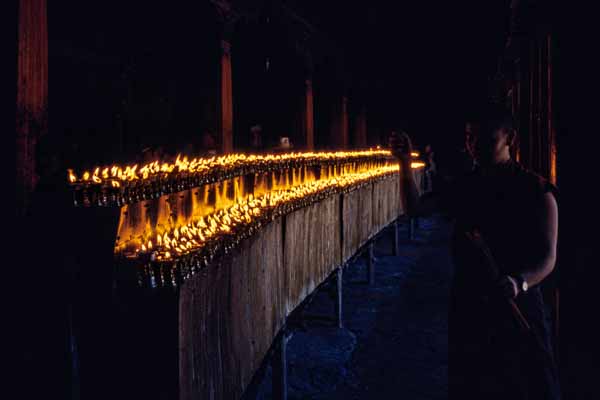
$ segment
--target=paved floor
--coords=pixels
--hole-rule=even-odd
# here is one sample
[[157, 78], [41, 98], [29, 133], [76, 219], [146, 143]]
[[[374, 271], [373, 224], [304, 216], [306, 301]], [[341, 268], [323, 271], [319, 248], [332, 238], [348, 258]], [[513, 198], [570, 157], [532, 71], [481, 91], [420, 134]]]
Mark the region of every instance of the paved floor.
[[[452, 269], [448, 248], [449, 224], [440, 218], [421, 219], [414, 242], [403, 241], [399, 256], [391, 256], [392, 230], [383, 234], [375, 245], [376, 267], [376, 282], [372, 287], [366, 284], [366, 264], [363, 258], [347, 266], [344, 272], [343, 305], [344, 329], [339, 329], [326, 322], [314, 320], [307, 321], [307, 329], [295, 332], [288, 345], [288, 399], [389, 399], [422, 400], [447, 398], [447, 304]], [[322, 289], [307, 308], [307, 312], [333, 315], [333, 302], [327, 291]], [[259, 399], [271, 399], [271, 372], [269, 367], [259, 387]], [[406, 226], [400, 228], [402, 237], [406, 237]]]

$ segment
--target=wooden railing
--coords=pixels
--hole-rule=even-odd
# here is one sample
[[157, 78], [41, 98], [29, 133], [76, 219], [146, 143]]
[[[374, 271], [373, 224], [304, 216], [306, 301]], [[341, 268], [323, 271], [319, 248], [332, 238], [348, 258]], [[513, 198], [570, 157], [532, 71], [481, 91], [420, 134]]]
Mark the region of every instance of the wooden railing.
[[[182, 399], [236, 399], [242, 396], [290, 314], [333, 272], [344, 265], [362, 246], [403, 213], [397, 169], [344, 187], [320, 192], [309, 201], [295, 201], [280, 207], [268, 207], [249, 236], [217, 235], [204, 246], [194, 252], [160, 260], [146, 247], [139, 247], [158, 234], [173, 232], [173, 227], [211, 215], [220, 207], [229, 207], [240, 198], [259, 196], [273, 189], [292, 186], [320, 179], [330, 179], [361, 168], [362, 161], [370, 169], [393, 166], [395, 161], [384, 154], [360, 161], [355, 154], [341, 164], [328, 160], [325, 166], [314, 160], [307, 166], [285, 162], [278, 173], [276, 164], [259, 164], [257, 172], [221, 168], [222, 179], [206, 173], [199, 178], [188, 172], [178, 173], [176, 169], [161, 177], [158, 172], [147, 183], [135, 176], [118, 173], [104, 180], [100, 171], [96, 179], [88, 172], [87, 180], [71, 177], [76, 205], [99, 206], [93, 214], [80, 207], [82, 227], [111, 223], [118, 216], [117, 239], [101, 236], [78, 249], [83, 254], [114, 245], [116, 261], [113, 277], [114, 294], [110, 312], [118, 314], [114, 319], [124, 334], [118, 334], [113, 347], [125, 366], [114, 375], [132, 374], [130, 390], [148, 397], [178, 397]], [[221, 240], [236, 244], [232, 247], [212, 246]], [[216, 255], [207, 262], [206, 255], [214, 250]], [[415, 173], [420, 179], [423, 169], [416, 169]]]
[[287, 317], [323, 280], [352, 256], [355, 252], [381, 229], [403, 213], [399, 201], [399, 186], [396, 174], [390, 177], [345, 194], [336, 195], [276, 219], [251, 238], [244, 241], [237, 252], [208, 268], [182, 286], [179, 299], [180, 381], [180, 399], [236, 399], [241, 396], [271, 345], [274, 338], [285, 323]]

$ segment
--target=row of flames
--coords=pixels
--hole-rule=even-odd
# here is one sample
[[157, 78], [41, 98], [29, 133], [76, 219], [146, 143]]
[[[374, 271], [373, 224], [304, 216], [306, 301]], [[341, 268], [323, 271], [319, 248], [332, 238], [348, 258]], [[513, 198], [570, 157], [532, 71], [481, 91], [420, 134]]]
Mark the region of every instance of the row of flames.
[[[289, 161], [312, 162], [343, 161], [351, 161], [367, 157], [380, 156], [391, 156], [390, 150], [372, 149], [360, 151], [316, 152], [303, 152], [280, 154], [252, 155], [242, 154], [230, 154], [205, 158], [196, 157], [191, 159], [186, 156], [178, 155], [174, 162], [162, 162], [158, 160], [142, 165], [137, 164], [125, 166], [114, 165], [112, 166], [96, 167], [91, 170], [85, 171], [78, 176], [72, 169], [68, 169], [68, 179], [71, 184], [79, 183], [86, 184], [109, 184], [114, 187], [120, 187], [122, 182], [146, 179], [180, 173], [189, 173], [193, 174], [207, 172], [219, 168], [235, 168], [241, 166], [261, 164], [284, 164]], [[420, 168], [425, 164], [418, 162], [412, 162], [412, 168]], [[414, 152], [412, 157], [418, 157], [418, 153]]]
[[[287, 188], [273, 190], [255, 197], [251, 194], [242, 199], [238, 199], [234, 205], [216, 211], [210, 214], [162, 233], [155, 233], [153, 238], [142, 241], [131, 256], [135, 257], [144, 256], [150, 256], [151, 260], [161, 262], [173, 260], [183, 255], [198, 251], [207, 243], [212, 240], [217, 240], [221, 237], [230, 235], [266, 216], [269, 211], [286, 204], [320, 193], [331, 190], [340, 191], [382, 176], [399, 172], [399, 164], [389, 164], [363, 171], [348, 173], [333, 177], [305, 182], [299, 185]], [[421, 166], [412, 166], [416, 168]]]

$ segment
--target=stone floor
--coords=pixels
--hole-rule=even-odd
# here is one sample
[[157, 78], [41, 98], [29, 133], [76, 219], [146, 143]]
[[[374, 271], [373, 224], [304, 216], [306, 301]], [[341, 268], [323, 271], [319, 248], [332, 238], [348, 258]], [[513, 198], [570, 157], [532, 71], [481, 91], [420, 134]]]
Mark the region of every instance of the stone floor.
[[[399, 256], [391, 256], [392, 230], [385, 231], [375, 243], [376, 279], [374, 286], [367, 285], [366, 259], [361, 258], [344, 268], [343, 307], [344, 329], [335, 328], [331, 322], [307, 320], [307, 329], [295, 331], [288, 345], [288, 399], [386, 399], [423, 400], [447, 398], [447, 301], [452, 270], [448, 248], [449, 224], [440, 218], [420, 219], [415, 241], [402, 241]], [[327, 290], [321, 289], [315, 294], [314, 299], [307, 307], [307, 313], [334, 315], [333, 301]], [[271, 369], [269, 365], [259, 386], [257, 399], [271, 399]], [[407, 224], [400, 226], [402, 239], [407, 237]]]

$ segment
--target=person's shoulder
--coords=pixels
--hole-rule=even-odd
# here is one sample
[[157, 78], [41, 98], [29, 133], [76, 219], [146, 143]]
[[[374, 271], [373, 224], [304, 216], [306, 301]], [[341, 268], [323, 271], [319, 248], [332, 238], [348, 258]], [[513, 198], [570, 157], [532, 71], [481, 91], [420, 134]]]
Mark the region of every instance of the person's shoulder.
[[536, 195], [542, 195], [546, 193], [552, 193], [556, 197], [558, 194], [558, 188], [547, 179], [538, 173], [528, 168], [517, 162], [515, 162], [515, 175], [520, 185], [526, 190], [531, 192]]

